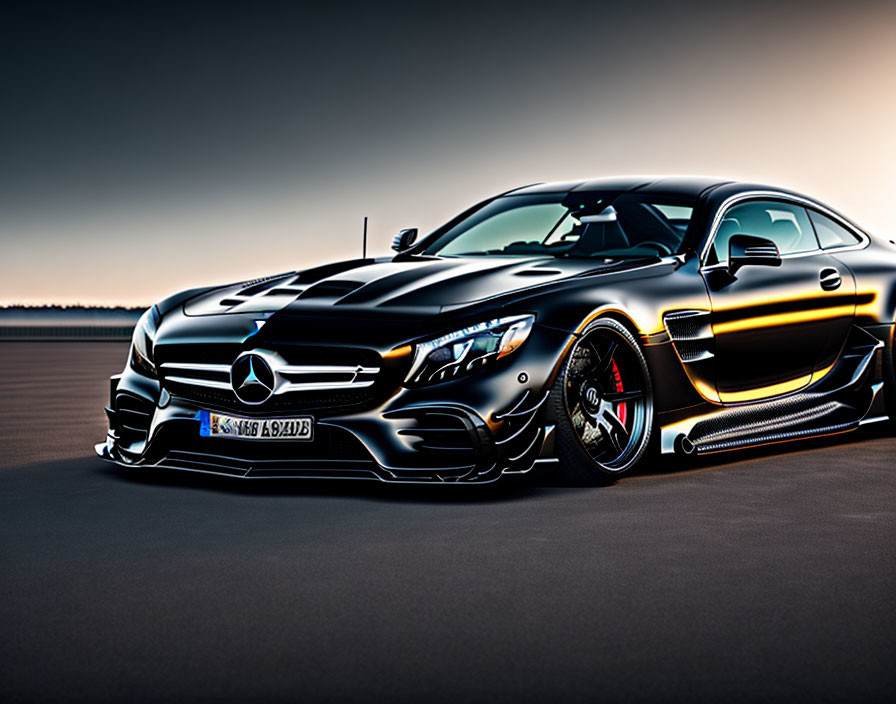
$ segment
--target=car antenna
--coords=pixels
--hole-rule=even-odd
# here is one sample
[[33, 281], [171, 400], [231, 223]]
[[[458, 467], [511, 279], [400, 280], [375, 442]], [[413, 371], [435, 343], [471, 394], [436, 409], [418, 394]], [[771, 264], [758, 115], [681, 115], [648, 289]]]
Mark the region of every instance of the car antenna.
[[362, 259], [366, 259], [367, 239], [367, 223], [368, 219], [367, 216], [364, 216], [363, 227], [363, 236], [362, 255]]

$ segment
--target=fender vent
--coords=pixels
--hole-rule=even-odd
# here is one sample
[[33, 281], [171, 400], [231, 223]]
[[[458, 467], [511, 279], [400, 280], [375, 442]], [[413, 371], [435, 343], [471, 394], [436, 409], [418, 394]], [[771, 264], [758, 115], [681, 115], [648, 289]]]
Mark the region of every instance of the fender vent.
[[664, 325], [682, 362], [688, 364], [713, 358], [714, 340], [711, 325], [711, 313], [707, 310], [685, 310], [666, 314], [663, 318]]

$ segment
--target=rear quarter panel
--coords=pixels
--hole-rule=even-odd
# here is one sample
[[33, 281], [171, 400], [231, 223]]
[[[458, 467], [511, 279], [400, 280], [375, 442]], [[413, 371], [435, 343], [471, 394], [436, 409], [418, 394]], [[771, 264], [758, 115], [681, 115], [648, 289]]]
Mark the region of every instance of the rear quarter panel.
[[863, 249], [841, 251], [831, 250], [830, 254], [849, 268], [855, 278], [856, 290], [856, 308], [855, 321], [857, 325], [866, 328], [882, 328], [887, 337], [886, 342], [890, 343], [892, 339], [892, 328], [896, 314], [896, 244], [888, 240], [874, 239]]

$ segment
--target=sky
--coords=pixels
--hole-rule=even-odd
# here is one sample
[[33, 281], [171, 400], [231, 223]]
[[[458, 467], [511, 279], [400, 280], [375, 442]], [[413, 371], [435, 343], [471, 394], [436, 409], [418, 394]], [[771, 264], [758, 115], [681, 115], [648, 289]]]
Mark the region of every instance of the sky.
[[779, 185], [809, 194], [835, 207], [873, 233], [896, 234], [892, 210], [896, 188], [896, 2], [768, 2], [520, 2], [508, 3], [226, 3], [4, 3], [0, 20], [0, 304], [147, 305], [179, 289], [236, 281], [360, 255], [363, 216], [369, 216], [370, 253], [386, 255], [393, 235], [404, 226], [428, 232], [477, 200], [531, 182], [635, 174], [700, 174]]

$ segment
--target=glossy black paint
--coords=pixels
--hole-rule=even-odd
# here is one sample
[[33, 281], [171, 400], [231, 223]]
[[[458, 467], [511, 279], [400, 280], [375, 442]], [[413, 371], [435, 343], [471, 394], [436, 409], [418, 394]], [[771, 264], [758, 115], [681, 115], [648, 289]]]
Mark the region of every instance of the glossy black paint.
[[[612, 317], [627, 327], [641, 344], [654, 386], [652, 402], [657, 440], [663, 452], [726, 449], [788, 438], [838, 431], [883, 415], [881, 351], [875, 339], [892, 349], [896, 290], [896, 244], [870, 237], [838, 215], [804, 196], [765, 186], [675, 177], [659, 179], [630, 178], [529, 186], [510, 193], [647, 193], [690, 199], [697, 204], [679, 250], [674, 255], [615, 261], [529, 257], [446, 258], [421, 254], [430, 243], [481, 203], [392, 258], [351, 260], [259, 280], [176, 294], [157, 305], [161, 318], [154, 344], [155, 378], [128, 366], [112, 383], [109, 436], [97, 452], [119, 463], [167, 466], [239, 476], [332, 476], [400, 481], [491, 481], [506, 472], [526, 472], [536, 460], [552, 457], [552, 419], [543, 404], [560, 366], [577, 335], [596, 317]], [[746, 264], [735, 269], [706, 263], [703, 252], [723, 212], [733, 201], [754, 198], [780, 200], [822, 210], [862, 234], [861, 246], [780, 258], [779, 267]], [[537, 319], [523, 347], [470, 376], [419, 388], [405, 383], [415, 344], [479, 322], [529, 313]], [[224, 387], [226, 371], [242, 352], [267, 350], [288, 364], [305, 368], [338, 365], [379, 369], [370, 387], [284, 393], [256, 406], [243, 403]], [[212, 410], [247, 417], [314, 416], [317, 430], [313, 443], [262, 442], [199, 437], [197, 411]], [[209, 388], [178, 382], [177, 365], [212, 365], [219, 387]], [[724, 443], [706, 429], [710, 420], [727, 433]]]

